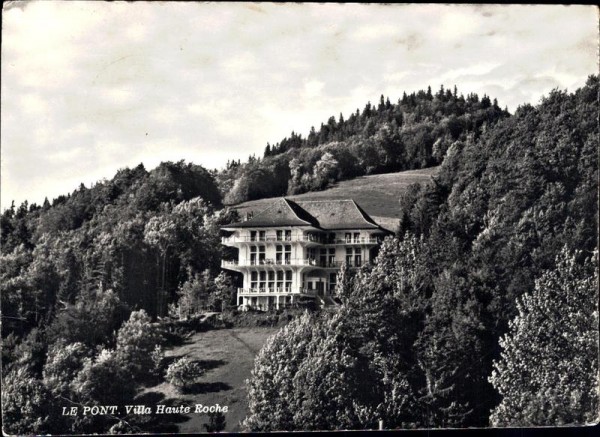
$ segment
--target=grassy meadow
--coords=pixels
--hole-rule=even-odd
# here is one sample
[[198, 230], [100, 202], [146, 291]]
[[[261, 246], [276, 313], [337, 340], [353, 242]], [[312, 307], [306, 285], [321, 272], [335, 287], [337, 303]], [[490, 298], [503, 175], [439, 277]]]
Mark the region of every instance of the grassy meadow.
[[[426, 183], [436, 171], [438, 167], [392, 173], [364, 176], [349, 180], [338, 182], [326, 190], [285, 197], [294, 200], [325, 200], [352, 199], [380, 225], [385, 228], [394, 231], [401, 216], [398, 199], [408, 186], [415, 183]], [[235, 206], [243, 218], [246, 213], [251, 211], [258, 212], [267, 207], [271, 199], [267, 198], [242, 203]]]

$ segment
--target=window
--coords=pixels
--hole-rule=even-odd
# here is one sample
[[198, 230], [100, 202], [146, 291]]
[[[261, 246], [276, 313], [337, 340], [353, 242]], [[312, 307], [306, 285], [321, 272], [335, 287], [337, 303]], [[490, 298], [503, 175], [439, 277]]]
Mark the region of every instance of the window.
[[276, 233], [276, 240], [278, 241], [282, 241], [283, 239], [283, 231], [281, 230], [277, 230]]
[[319, 296], [323, 296], [324, 294], [324, 286], [325, 284], [320, 280], [316, 282], [315, 283], [317, 292]]
[[329, 251], [329, 257], [328, 262], [330, 266], [336, 265], [335, 264], [335, 248], [330, 248]]
[[250, 240], [252, 241], [256, 241], [256, 236], [257, 232], [255, 231], [250, 231]]
[[266, 231], [259, 231], [259, 241], [265, 241], [266, 239]]
[[355, 243], [359, 243], [360, 241], [360, 233], [354, 233], [354, 241]]
[[284, 272], [280, 271], [278, 271], [277, 274], [277, 286], [276, 284], [277, 289], [282, 290], [283, 288]]
[[345, 233], [345, 242], [347, 243], [351, 243], [351, 235], [353, 234], [349, 233]]
[[324, 266], [323, 267], [327, 266], [327, 249], [321, 249], [320, 252], [320, 266]]
[[255, 246], [251, 246], [250, 249], [250, 264], [252, 265], [256, 265], [257, 263], [257, 256], [256, 251], [257, 253], [257, 247]]
[[275, 272], [271, 271], [269, 271], [267, 276], [268, 278], [268, 287], [269, 291], [273, 291], [275, 285], [274, 281], [275, 277]]
[[259, 254], [258, 261], [259, 259], [259, 264], [265, 264], [265, 257], [266, 255], [265, 250], [265, 246], [261, 246], [257, 249], [259, 249]]
[[285, 245], [285, 264], [291, 264], [291, 245]]
[[337, 280], [337, 273], [330, 273], [329, 278], [329, 289], [330, 293], [333, 293], [335, 291]]
[[329, 233], [329, 240], [328, 242], [332, 244], [334, 244], [335, 243], [336, 235], [335, 233]]
[[[283, 246], [281, 245], [276, 245], [276, 264], [280, 265], [282, 264], [283, 254]], [[278, 232], [280, 232], [279, 230]]]
[[356, 248], [355, 251], [355, 266], [358, 267], [361, 265], [361, 250], [360, 248]]
[[253, 289], [257, 289], [258, 274], [256, 271], [252, 271], [251, 274], [251, 281], [250, 288]]
[[351, 248], [346, 248], [346, 263], [348, 266], [352, 266], [352, 258], [353, 252]]
[[285, 233], [285, 241], [291, 241], [291, 230], [286, 230]]
[[291, 291], [292, 285], [292, 271], [286, 271], [285, 274], [285, 278], [286, 280], [285, 285], [286, 291]]
[[264, 291], [264, 290], [266, 287], [266, 272], [262, 271], [259, 274], [260, 281], [259, 284], [259, 289]]

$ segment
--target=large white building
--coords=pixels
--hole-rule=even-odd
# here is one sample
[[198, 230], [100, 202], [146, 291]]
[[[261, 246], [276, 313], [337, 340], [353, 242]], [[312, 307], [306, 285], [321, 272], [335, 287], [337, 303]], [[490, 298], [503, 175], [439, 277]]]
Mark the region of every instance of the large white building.
[[325, 305], [333, 302], [330, 297], [335, 289], [337, 274], [344, 262], [351, 267], [358, 267], [373, 260], [380, 242], [389, 232], [379, 226], [352, 200], [297, 201], [281, 198], [275, 200], [265, 209], [245, 221], [228, 225], [221, 229], [231, 234], [221, 240], [223, 244], [238, 249], [238, 259], [233, 261], [222, 261], [223, 268], [243, 273], [243, 287], [238, 289], [238, 304], [264, 310], [284, 307], [306, 299], [316, 299], [319, 305]]

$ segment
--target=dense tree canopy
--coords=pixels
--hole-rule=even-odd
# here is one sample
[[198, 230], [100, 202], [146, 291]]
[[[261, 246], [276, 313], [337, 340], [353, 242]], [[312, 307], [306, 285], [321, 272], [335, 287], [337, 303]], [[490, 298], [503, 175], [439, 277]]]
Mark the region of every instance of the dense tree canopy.
[[267, 144], [263, 159], [252, 157], [245, 163], [233, 161], [216, 177], [226, 204], [235, 204], [243, 201], [323, 189], [333, 182], [363, 175], [429, 167], [441, 163], [449, 147], [457, 141], [466, 141], [469, 136], [476, 138], [488, 128], [509, 115], [507, 111], [502, 110], [485, 95], [481, 100], [475, 93], [465, 97], [442, 89], [435, 95], [421, 91], [404, 96], [394, 104], [382, 96], [377, 107], [369, 102], [362, 111], [358, 110], [345, 119], [341, 113], [338, 120], [333, 116], [317, 130], [313, 127], [306, 139], [293, 131], [290, 136], [273, 145]]
[[[100, 430], [122, 422], [120, 418], [59, 419], [48, 407], [57, 396], [69, 402], [90, 404], [131, 402], [137, 383], [153, 371], [156, 346], [161, 341], [152, 323], [171, 313], [182, 319], [204, 308], [220, 309], [235, 303], [233, 280], [220, 272], [219, 261], [228, 254], [220, 244], [219, 227], [238, 220], [237, 213], [221, 206], [254, 198], [322, 189], [333, 182], [366, 174], [442, 165], [431, 183], [409, 187], [399, 200], [401, 230], [382, 245], [375, 264], [356, 271], [343, 269], [337, 282], [340, 309], [299, 317], [268, 341], [257, 357], [249, 388], [249, 414], [244, 424], [251, 430], [374, 428], [381, 419], [387, 427], [465, 427], [504, 424], [572, 423], [593, 420], [598, 401], [589, 390], [599, 362], [583, 353], [597, 329], [597, 258], [588, 262], [598, 245], [598, 77], [590, 77], [586, 86], [570, 94], [555, 89], [536, 106], [523, 105], [512, 117], [488, 97], [462, 96], [445, 89], [404, 95], [395, 105], [385, 98], [347, 117], [332, 117], [304, 139], [298, 134], [268, 147], [264, 157], [231, 162], [219, 173], [189, 163], [164, 163], [149, 173], [143, 166], [120, 170], [114, 178], [37, 205], [12, 206], [0, 216], [0, 291], [2, 298], [3, 409], [10, 433]], [[573, 355], [572, 362], [546, 360], [536, 372], [524, 373], [520, 362], [538, 347]], [[569, 345], [537, 338], [553, 330], [569, 337]], [[556, 317], [540, 316], [540, 308], [554, 311]], [[573, 316], [564, 321], [558, 313], [564, 309]], [[531, 393], [545, 392], [545, 403]]]
[[[120, 170], [112, 180], [99, 182], [89, 189], [82, 185], [70, 195], [60, 197], [39, 207], [25, 203], [17, 209], [11, 207], [2, 214], [2, 253], [0, 257], [0, 291], [2, 296], [3, 382], [11, 398], [6, 404], [22, 403], [28, 412], [18, 419], [9, 408], [7, 431], [21, 433], [54, 433], [70, 429], [77, 432], [106, 430], [120, 419], [106, 417], [71, 419], [54, 410], [36, 404], [40, 402], [50, 405], [114, 405], [130, 402], [138, 382], [148, 377], [154, 366], [152, 354], [160, 339], [150, 321], [166, 315], [168, 303], [177, 301], [177, 289], [189, 279], [204, 271], [211, 282], [220, 274], [220, 226], [236, 219], [235, 213], [222, 209], [220, 194], [212, 173], [197, 165], [182, 163], [163, 163], [149, 173], [141, 165], [133, 169]], [[219, 290], [214, 299], [223, 300], [223, 290]], [[231, 284], [221, 274], [220, 283]]]
[[[400, 200], [402, 216], [400, 233], [383, 244], [374, 268], [353, 276], [344, 270], [337, 282], [342, 305], [334, 315], [326, 313], [311, 320], [303, 319], [278, 334], [258, 356], [250, 383], [248, 428], [258, 430], [373, 428], [380, 419], [390, 428], [487, 426], [490, 422], [505, 425], [557, 424], [590, 422], [597, 418], [597, 313], [597, 260], [586, 262], [598, 245], [598, 162], [597, 151], [598, 77], [590, 77], [586, 86], [571, 94], [554, 90], [535, 107], [527, 105], [476, 135], [460, 136], [449, 146], [438, 174], [431, 184], [411, 187]], [[489, 98], [480, 102], [489, 108]], [[564, 253], [577, 253], [566, 259]]]
[[496, 426], [523, 426], [542, 425], [591, 424], [598, 420], [599, 409], [598, 388], [599, 381], [598, 366], [598, 287], [597, 252], [582, 265], [577, 263], [576, 258], [564, 250], [558, 256], [556, 268], [546, 272], [537, 280], [533, 292], [524, 294], [517, 302], [518, 315], [510, 322], [510, 331], [499, 340], [503, 350], [500, 360], [494, 363], [494, 370], [490, 380], [503, 397], [501, 402], [492, 413], [491, 423]]

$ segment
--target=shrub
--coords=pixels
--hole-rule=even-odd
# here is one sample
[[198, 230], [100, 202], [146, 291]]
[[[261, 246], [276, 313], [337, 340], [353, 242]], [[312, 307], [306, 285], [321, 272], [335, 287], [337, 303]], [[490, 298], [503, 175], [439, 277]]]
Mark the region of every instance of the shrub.
[[[104, 349], [94, 358], [84, 358], [82, 368], [70, 384], [70, 399], [79, 404], [91, 406], [115, 405], [121, 406], [132, 403], [136, 392], [136, 384], [122, 367], [120, 363], [115, 356], [115, 351]], [[83, 434], [99, 433], [106, 433], [117, 418], [110, 414], [65, 416], [71, 432]], [[68, 428], [64, 427], [61, 431]]]
[[225, 415], [222, 412], [218, 411], [213, 413], [209, 413], [208, 418], [209, 416], [209, 422], [203, 425], [206, 431], [210, 433], [223, 431], [226, 425]]
[[43, 382], [47, 389], [55, 396], [69, 396], [69, 385], [83, 366], [84, 360], [90, 356], [90, 350], [82, 343], [78, 342], [66, 345], [61, 341], [51, 346], [48, 353], [47, 361], [43, 370]]
[[92, 347], [98, 344], [112, 345], [113, 333], [121, 324], [126, 317], [127, 313], [126, 305], [120, 300], [116, 292], [110, 289], [105, 291], [97, 290], [84, 290], [74, 304], [67, 304], [65, 308], [59, 311], [47, 330], [47, 344], [53, 343], [62, 338], [67, 344], [80, 342]]
[[160, 345], [156, 345], [154, 350], [151, 355], [152, 364], [153, 362], [152, 372], [154, 376], [161, 376], [164, 370], [165, 358], [163, 349]]
[[2, 405], [3, 432], [11, 434], [42, 434], [48, 431], [49, 414], [48, 407], [51, 403], [51, 396], [40, 380], [35, 378], [28, 368], [20, 367], [4, 375], [1, 397]]
[[192, 385], [198, 377], [202, 375], [202, 370], [197, 364], [184, 357], [172, 363], [167, 369], [165, 377], [166, 381], [180, 389], [185, 389]]
[[150, 318], [144, 310], [133, 311], [128, 321], [123, 324], [118, 333], [117, 338], [116, 358], [131, 376], [137, 380], [142, 379], [150, 374], [154, 367], [152, 353], [155, 349], [156, 345], [162, 343], [162, 337], [157, 327], [151, 323]]
[[135, 385], [122, 367], [121, 363], [116, 358], [116, 352], [104, 349], [100, 353], [95, 359], [87, 358], [83, 359], [83, 367], [71, 384], [71, 390], [80, 401], [85, 404], [110, 405], [123, 405], [131, 402], [135, 393]]

